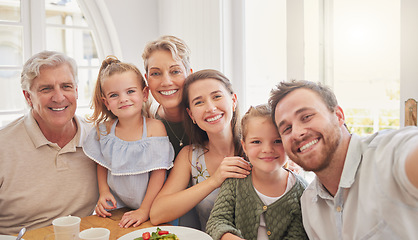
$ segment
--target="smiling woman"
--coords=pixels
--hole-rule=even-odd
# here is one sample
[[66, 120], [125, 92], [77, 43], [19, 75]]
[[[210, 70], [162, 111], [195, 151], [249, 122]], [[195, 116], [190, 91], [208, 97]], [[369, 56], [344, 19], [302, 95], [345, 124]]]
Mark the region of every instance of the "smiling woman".
[[[201, 230], [205, 230], [206, 223], [218, 192], [218, 188], [226, 178], [244, 178], [249, 174], [250, 164], [242, 158], [243, 153], [240, 141], [239, 114], [236, 95], [232, 89], [231, 82], [221, 73], [215, 70], [202, 70], [188, 76], [184, 84], [182, 104], [188, 110], [184, 114], [185, 128], [191, 139], [191, 145], [185, 146], [180, 152], [163, 188], [155, 200], [151, 210], [150, 219], [153, 224], [158, 224], [170, 221], [179, 217], [195, 207], [199, 215]], [[191, 178], [192, 186], [188, 187]]]

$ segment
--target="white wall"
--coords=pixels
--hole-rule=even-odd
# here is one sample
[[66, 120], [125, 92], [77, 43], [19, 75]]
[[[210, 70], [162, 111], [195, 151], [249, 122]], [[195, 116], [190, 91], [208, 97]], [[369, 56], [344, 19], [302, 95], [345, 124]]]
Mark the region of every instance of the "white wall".
[[223, 22], [221, 0], [125, 0], [116, 1], [112, 0], [104, 0], [102, 9], [102, 13], [109, 16], [113, 22], [115, 31], [121, 46], [121, 58], [125, 61], [134, 63], [143, 70], [142, 52], [147, 42], [154, 40], [162, 35], [174, 35], [181, 38], [186, 41], [191, 50], [191, 64], [194, 71], [196, 71], [207, 68], [222, 70], [223, 62], [222, 50], [223, 37], [222, 32]]
[[[143, 71], [142, 52], [145, 44], [161, 35], [172, 34], [184, 39], [192, 50], [191, 61], [192, 67], [195, 71], [207, 68], [213, 68], [223, 71], [232, 81], [239, 96], [244, 96], [244, 87], [245, 83], [244, 64], [245, 53], [241, 52], [244, 41], [243, 22], [244, 16], [237, 13], [242, 7], [242, 0], [121, 0], [117, 1], [111, 0], [103, 0], [106, 6], [113, 21], [121, 45], [122, 59], [135, 64]], [[406, 100], [410, 98], [418, 99], [418, 69], [415, 65], [418, 61], [418, 14], [418, 0], [401, 0], [401, 45], [400, 118], [401, 127], [404, 123], [404, 105]], [[296, 63], [288, 66], [288, 74], [293, 73], [297, 75], [304, 72], [304, 64]], [[300, 13], [303, 3], [299, 1], [294, 4], [296, 13]], [[296, 70], [299, 65], [301, 70]]]
[[222, 71], [233, 83], [238, 96], [244, 96], [244, 51], [244, 6], [242, 0], [122, 0], [118, 1], [110, 0], [96, 0], [98, 4], [102, 4], [101, 9], [102, 14], [107, 15], [113, 22], [113, 28], [121, 47], [121, 53], [118, 57], [125, 61], [135, 63], [143, 72], [142, 52], [146, 43], [153, 40], [162, 35], [174, 35], [183, 39], [191, 49], [191, 65], [194, 71], [211, 68]]
[[401, 0], [401, 66], [400, 107], [400, 117], [401, 125], [404, 126], [405, 112], [405, 101], [411, 98], [418, 100], [418, 47], [418, 1], [414, 0]]
[[[153, 0], [97, 0], [105, 5], [101, 10], [103, 15], [108, 15], [113, 22], [115, 31], [121, 48], [121, 56], [116, 56], [121, 59], [121, 60], [135, 64], [142, 71], [144, 70], [143, 66], [142, 53], [146, 43], [157, 38], [159, 34], [158, 2]], [[114, 53], [106, 53], [109, 54], [116, 54]]]
[[222, 39], [221, 36], [221, 8], [219, 0], [174, 0], [158, 0], [158, 35], [174, 35], [183, 39], [191, 49], [191, 65], [194, 71], [196, 71], [207, 68], [211, 68], [221, 70], [221, 51], [220, 53]]

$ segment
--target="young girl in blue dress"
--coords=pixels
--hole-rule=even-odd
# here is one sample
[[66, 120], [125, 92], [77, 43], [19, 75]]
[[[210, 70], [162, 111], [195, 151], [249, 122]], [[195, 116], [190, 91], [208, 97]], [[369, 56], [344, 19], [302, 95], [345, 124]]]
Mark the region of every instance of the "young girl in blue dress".
[[103, 61], [96, 84], [92, 104], [94, 111], [89, 119], [94, 123], [95, 127], [89, 134], [83, 147], [85, 154], [97, 163], [97, 173], [100, 196], [95, 210], [98, 215], [104, 217], [112, 215], [107, 210], [124, 207], [135, 209], [124, 214], [119, 224], [122, 227], [138, 226], [149, 219], [149, 213], [152, 202], [163, 185], [167, 170], [173, 166], [174, 151], [162, 122], [158, 120], [149, 118], [148, 88], [142, 74], [134, 65], [120, 62], [117, 58], [110, 56]]

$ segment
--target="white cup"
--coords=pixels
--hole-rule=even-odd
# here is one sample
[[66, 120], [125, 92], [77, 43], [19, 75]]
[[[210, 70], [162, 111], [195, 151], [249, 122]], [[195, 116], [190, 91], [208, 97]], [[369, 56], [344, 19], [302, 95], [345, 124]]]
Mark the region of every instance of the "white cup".
[[79, 237], [80, 239], [85, 240], [109, 240], [110, 234], [110, 230], [109, 230], [105, 228], [89, 228], [91, 229], [87, 229], [80, 232]]
[[63, 234], [68, 234], [68, 238], [72, 235], [78, 236], [78, 235], [80, 231], [80, 224], [81, 220], [79, 217], [73, 216], [65, 216], [53, 220], [52, 222], [54, 229], [54, 233], [60, 236], [64, 240], [67, 238], [64, 238]]
[[45, 236], [44, 240], [78, 240], [78, 234], [62, 233], [53, 233], [51, 234], [47, 234], [49, 235]]

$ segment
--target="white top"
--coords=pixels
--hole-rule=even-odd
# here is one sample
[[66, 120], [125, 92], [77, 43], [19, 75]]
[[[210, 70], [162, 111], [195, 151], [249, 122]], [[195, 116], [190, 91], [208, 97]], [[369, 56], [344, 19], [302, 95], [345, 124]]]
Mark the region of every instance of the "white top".
[[329, 194], [316, 177], [301, 196], [303, 221], [305, 229], [310, 239], [384, 239], [416, 239], [418, 235], [418, 189], [413, 186], [406, 176], [405, 169], [405, 160], [410, 151], [418, 146], [418, 127], [408, 127], [400, 130], [387, 130], [378, 132], [369, 137], [361, 138], [353, 134], [351, 138], [342, 175], [337, 193], [334, 198]]
[[[265, 205], [268, 206], [280, 199], [283, 196], [293, 187], [296, 182], [296, 178], [293, 174], [293, 173], [289, 171], [285, 192], [280, 196], [278, 197], [270, 197], [265, 195], [260, 192], [254, 187], [254, 189], [257, 194]], [[264, 216], [264, 212], [260, 217], [260, 224], [258, 230], [257, 240], [268, 240], [267, 229], [265, 220]]]

